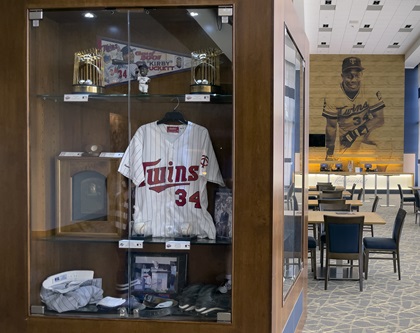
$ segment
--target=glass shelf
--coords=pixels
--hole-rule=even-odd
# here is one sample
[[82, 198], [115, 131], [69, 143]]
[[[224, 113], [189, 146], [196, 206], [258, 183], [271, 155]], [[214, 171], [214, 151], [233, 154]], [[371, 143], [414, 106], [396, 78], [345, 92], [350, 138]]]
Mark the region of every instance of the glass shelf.
[[[84, 237], [59, 236], [50, 236], [46, 237], [39, 238], [46, 241], [59, 242], [88, 242], [93, 243], [91, 242], [102, 243], [116, 243], [123, 239], [115, 238], [106, 238]], [[231, 239], [221, 239], [196, 239], [189, 241], [193, 245], [231, 245]], [[150, 238], [144, 239], [144, 244], [164, 244], [169, 241], [174, 241], [174, 238], [156, 237]]]
[[[155, 94], [138, 94], [134, 95], [122, 94], [69, 94], [72, 95], [88, 95], [88, 100], [92, 101], [123, 102], [127, 102], [127, 99], [129, 96], [131, 101], [137, 101], [155, 103], [173, 103], [174, 99], [180, 103], [209, 103], [205, 101], [186, 101], [186, 96], [200, 96], [200, 94], [175, 94], [171, 95]], [[232, 95], [208, 94], [210, 97], [210, 103], [223, 104], [226, 103], [232, 103]], [[60, 102], [64, 102], [64, 95], [55, 95], [43, 94], [37, 96], [40, 98], [47, 101]]]

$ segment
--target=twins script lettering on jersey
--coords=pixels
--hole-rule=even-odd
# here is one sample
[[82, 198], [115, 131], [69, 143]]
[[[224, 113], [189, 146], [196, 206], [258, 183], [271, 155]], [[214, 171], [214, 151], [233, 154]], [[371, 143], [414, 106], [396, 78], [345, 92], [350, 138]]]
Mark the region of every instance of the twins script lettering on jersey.
[[[199, 174], [198, 175], [199, 165], [186, 167], [187, 166], [174, 166], [172, 161], [168, 162], [168, 166], [158, 167], [152, 167], [160, 164], [161, 158], [153, 162], [144, 162], [143, 165], [145, 176], [145, 180], [138, 186], [140, 187], [148, 185], [150, 190], [160, 193], [169, 188], [184, 185], [190, 185], [191, 182], [198, 180]], [[184, 206], [187, 202], [187, 191], [184, 189], [179, 189], [174, 193], [178, 196], [175, 201], [178, 206]], [[197, 191], [188, 198], [188, 202], [194, 203], [194, 208], [201, 208], [199, 191]]]
[[350, 116], [352, 115], [361, 113], [365, 111], [369, 110], [369, 105], [366, 101], [363, 105], [359, 104], [358, 105], [354, 104], [353, 105], [352, 107], [346, 106], [341, 107], [337, 107], [338, 113], [339, 115], [344, 116]]

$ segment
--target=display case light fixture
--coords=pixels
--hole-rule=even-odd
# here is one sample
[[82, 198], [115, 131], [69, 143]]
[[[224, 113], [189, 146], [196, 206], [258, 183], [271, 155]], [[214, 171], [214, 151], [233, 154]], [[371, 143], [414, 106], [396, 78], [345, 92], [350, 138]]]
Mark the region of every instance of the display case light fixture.
[[96, 16], [96, 15], [90, 12], [86, 12], [85, 14], [84, 12], [84, 17], [87, 18], [95, 18]]

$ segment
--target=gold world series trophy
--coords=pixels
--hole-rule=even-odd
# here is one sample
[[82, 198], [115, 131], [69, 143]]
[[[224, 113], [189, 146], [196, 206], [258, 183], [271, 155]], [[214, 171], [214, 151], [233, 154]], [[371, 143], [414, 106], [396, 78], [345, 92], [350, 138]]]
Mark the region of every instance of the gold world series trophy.
[[76, 52], [74, 56], [73, 88], [74, 93], [90, 93], [94, 94], [99, 93], [103, 93], [105, 84], [104, 79], [104, 71], [103, 52], [102, 50], [93, 48], [93, 49]]
[[222, 50], [215, 48], [210, 48], [202, 50], [194, 51], [191, 54], [191, 93], [218, 93], [220, 89], [220, 54], [222, 54]]

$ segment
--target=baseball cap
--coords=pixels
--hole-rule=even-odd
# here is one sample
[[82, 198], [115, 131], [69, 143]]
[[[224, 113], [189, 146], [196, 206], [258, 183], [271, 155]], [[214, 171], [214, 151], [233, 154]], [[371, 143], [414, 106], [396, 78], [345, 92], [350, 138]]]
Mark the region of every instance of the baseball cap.
[[362, 67], [360, 58], [356, 57], [348, 57], [344, 59], [342, 65], [342, 72], [344, 72], [352, 69], [363, 70], [365, 69]]
[[124, 46], [121, 50], [122, 54], [125, 55], [129, 53], [129, 52], [133, 52], [134, 51], [133, 49], [128, 47], [129, 46]]
[[50, 276], [43, 281], [42, 285], [45, 289], [57, 291], [63, 293], [76, 289], [85, 281], [93, 279], [94, 272], [90, 270], [77, 270], [73, 271], [68, 271], [57, 274]]

